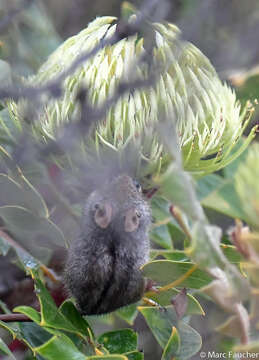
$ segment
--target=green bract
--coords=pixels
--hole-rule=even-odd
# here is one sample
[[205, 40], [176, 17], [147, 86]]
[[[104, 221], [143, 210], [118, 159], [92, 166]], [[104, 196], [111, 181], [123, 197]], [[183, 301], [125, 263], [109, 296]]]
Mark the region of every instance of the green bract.
[[245, 212], [249, 221], [249, 225], [252, 225], [255, 229], [259, 230], [259, 181], [258, 183], [259, 175], [259, 169], [258, 165], [259, 153], [259, 144], [255, 142], [250, 148], [247, 156], [245, 161], [240, 164], [237, 171], [235, 175], [235, 187], [242, 204], [244, 212]]
[[[35, 132], [42, 135], [46, 140], [56, 138], [62, 124], [77, 118], [78, 108], [75, 104], [75, 97], [81, 86], [87, 87], [90, 103], [97, 108], [113, 95], [118, 84], [122, 81], [132, 81], [136, 79], [146, 79], [149, 75], [147, 63], [141, 61], [150, 43], [154, 45], [148, 56], [154, 60], [153, 66], [157, 73], [157, 80], [152, 86], [135, 90], [122, 95], [117, 103], [110, 108], [105, 117], [83, 142], [82, 153], [88, 155], [98, 153], [101, 159], [103, 153], [110, 152], [121, 160], [128, 156], [130, 148], [138, 148], [134, 153], [136, 158], [131, 159], [139, 176], [156, 175], [166, 170], [170, 157], [156, 132], [154, 124], [164, 121], [175, 122], [183, 155], [184, 168], [196, 176], [201, 176], [219, 169], [227, 164], [244, 150], [253, 136], [253, 130], [244, 145], [239, 146], [239, 140], [248, 121], [247, 109], [241, 112], [240, 106], [232, 89], [221, 82], [215, 70], [205, 55], [191, 43], [180, 41], [178, 27], [168, 23], [149, 23], [148, 39], [140, 34], [123, 39], [112, 46], [106, 46], [86, 62], [64, 81], [64, 96], [47, 104], [46, 108], [39, 112], [39, 117]], [[42, 84], [53, 79], [68, 67], [83, 51], [90, 51], [102, 41], [113, 35], [116, 30], [116, 17], [99, 17], [89, 24], [87, 28], [63, 43], [49, 58], [29, 83]], [[11, 104], [10, 106], [17, 119], [20, 115], [22, 105]], [[169, 142], [171, 134], [169, 129], [168, 134]], [[134, 14], [129, 21], [134, 21]]]

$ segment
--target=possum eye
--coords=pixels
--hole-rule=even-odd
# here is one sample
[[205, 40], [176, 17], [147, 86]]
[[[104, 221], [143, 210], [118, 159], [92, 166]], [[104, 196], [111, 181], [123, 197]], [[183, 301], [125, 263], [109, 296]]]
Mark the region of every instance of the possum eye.
[[141, 216], [140, 212], [133, 208], [134, 209], [130, 209], [126, 212], [125, 219], [124, 228], [125, 232], [132, 232], [138, 229], [140, 220], [139, 220]]
[[103, 229], [107, 228], [111, 221], [112, 217], [112, 206], [108, 203], [107, 202], [103, 204], [95, 204], [94, 207], [95, 211], [94, 215], [94, 219], [97, 225]]
[[142, 190], [140, 183], [136, 180], [134, 178], [133, 182], [138, 192], [141, 192]]

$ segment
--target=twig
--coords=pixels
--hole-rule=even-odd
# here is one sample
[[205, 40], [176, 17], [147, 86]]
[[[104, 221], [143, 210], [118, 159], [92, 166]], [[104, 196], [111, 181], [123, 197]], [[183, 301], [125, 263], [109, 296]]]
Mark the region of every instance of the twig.
[[12, 322], [32, 322], [32, 320], [25, 315], [23, 314], [18, 314], [13, 313], [9, 314], [0, 314], [0, 321], [7, 323]]
[[39, 98], [42, 94], [46, 93], [50, 94], [55, 98], [61, 97], [62, 91], [61, 85], [66, 78], [73, 73], [86, 61], [94, 56], [101, 50], [107, 46], [112, 46], [124, 38], [134, 35], [140, 30], [142, 22], [148, 17], [154, 8], [160, 1], [156, 0], [150, 1], [146, 0], [139, 14], [134, 22], [130, 23], [120, 23], [115, 33], [110, 37], [101, 41], [90, 51], [85, 51], [71, 63], [71, 65], [54, 79], [41, 86], [20, 86], [19, 88], [13, 87], [0, 88], [0, 99], [4, 100], [10, 98], [16, 101], [22, 98], [31, 100]]
[[14, 18], [31, 5], [34, 0], [24, 0], [21, 6], [18, 8], [10, 10], [8, 14], [0, 21], [0, 35], [5, 29], [14, 19]]

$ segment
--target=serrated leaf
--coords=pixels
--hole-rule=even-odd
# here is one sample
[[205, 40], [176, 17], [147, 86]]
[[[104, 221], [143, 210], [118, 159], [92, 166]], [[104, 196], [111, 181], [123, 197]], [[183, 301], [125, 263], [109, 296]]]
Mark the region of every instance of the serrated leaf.
[[8, 359], [12, 360], [16, 360], [13, 354], [8, 347], [0, 337], [0, 351], [1, 351], [8, 356]]
[[167, 307], [166, 310], [149, 307], [139, 307], [139, 311], [141, 312], [145, 319], [148, 325], [156, 339], [162, 348], [165, 348], [170, 338], [173, 325], [177, 328], [180, 338], [181, 345], [178, 357], [176, 358], [183, 360], [188, 359], [197, 353], [201, 347], [202, 342], [199, 334], [192, 328], [181, 320], [178, 320], [176, 314], [172, 309]]
[[172, 360], [175, 356], [179, 354], [181, 341], [180, 340], [180, 336], [175, 326], [172, 329], [172, 332], [167, 344], [166, 345], [163, 352], [162, 359], [160, 360]]
[[15, 237], [17, 242], [30, 254], [45, 263], [49, 260], [51, 246], [65, 246], [64, 236], [57, 226], [48, 219], [40, 217], [34, 214], [27, 209], [21, 207], [11, 206], [0, 207], [0, 215], [4, 221], [7, 228]]
[[136, 350], [137, 346], [137, 335], [133, 330], [129, 329], [122, 329], [104, 333], [98, 338], [98, 343], [102, 344], [111, 354], [117, 354], [115, 353], [123, 354], [127, 352], [133, 351]]
[[[182, 276], [186, 274], [195, 264], [188, 262], [182, 262], [166, 260], [156, 260], [146, 264], [142, 267], [142, 271], [144, 276], [151, 279], [157, 283], [161, 285], [166, 285], [178, 279]], [[209, 284], [212, 280], [212, 277], [205, 272], [199, 269], [197, 269], [177, 287], [183, 288], [184, 287], [188, 288], [197, 289]]]
[[55, 360], [59, 359], [66, 360], [86, 360], [87, 358], [83, 353], [79, 351], [72, 341], [65, 335], [56, 335], [42, 345], [38, 347], [33, 348], [33, 351], [39, 354], [48, 360]]

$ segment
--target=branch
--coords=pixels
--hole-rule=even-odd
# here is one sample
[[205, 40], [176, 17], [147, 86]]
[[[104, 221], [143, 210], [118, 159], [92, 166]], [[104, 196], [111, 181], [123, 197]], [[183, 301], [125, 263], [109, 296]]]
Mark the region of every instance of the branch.
[[9, 314], [0, 314], [0, 321], [7, 323], [12, 322], [32, 322], [32, 320], [25, 315], [21, 314], [18, 314], [13, 313]]
[[12, 98], [15, 102], [22, 98], [31, 100], [34, 99], [38, 99], [42, 94], [46, 93], [56, 98], [60, 97], [62, 94], [62, 90], [61, 86], [63, 82], [68, 76], [72, 74], [86, 61], [94, 56], [101, 50], [107, 46], [111, 46], [123, 39], [139, 32], [143, 21], [148, 18], [156, 6], [162, 3], [158, 0], [150, 1], [146, 0], [142, 8], [135, 21], [131, 23], [125, 23], [122, 19], [118, 24], [115, 34], [107, 39], [103, 38], [91, 51], [86, 51], [84, 52], [72, 62], [70, 66], [55, 78], [44, 85], [36, 87], [37, 86], [21, 86], [18, 88], [10, 86], [4, 88], [0, 88], [0, 99], [4, 100]]
[[31, 5], [34, 0], [24, 0], [22, 4], [19, 8], [17, 8], [10, 10], [8, 14], [0, 21], [0, 34], [4, 31], [7, 26], [12, 22], [17, 15], [18, 15], [24, 10]]

